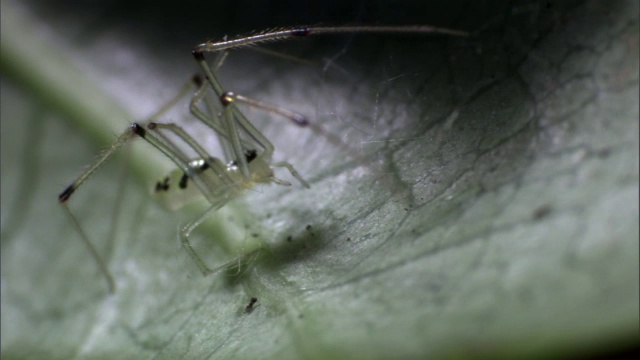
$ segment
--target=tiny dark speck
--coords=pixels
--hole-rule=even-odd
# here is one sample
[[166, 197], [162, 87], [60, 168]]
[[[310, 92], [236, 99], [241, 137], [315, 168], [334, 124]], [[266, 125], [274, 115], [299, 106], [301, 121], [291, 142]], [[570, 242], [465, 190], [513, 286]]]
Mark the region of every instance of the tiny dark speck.
[[603, 148], [605, 149], [598, 150], [596, 153], [598, 157], [602, 158], [606, 158], [610, 156], [612, 152], [612, 149], [610, 148]]
[[547, 216], [551, 213], [552, 209], [550, 205], [546, 204], [539, 207], [535, 209], [532, 213], [532, 218], [535, 220], [539, 220]]
[[293, 241], [292, 240], [292, 236], [288, 236], [286, 240], [289, 242]]
[[307, 231], [311, 231], [312, 230], [312, 226], [311, 225], [307, 225], [306, 228]]
[[245, 306], [245, 311], [246, 313], [250, 313], [254, 310], [255, 306], [254, 306], [258, 299], [256, 297], [252, 297], [251, 296], [250, 301], [246, 307]]

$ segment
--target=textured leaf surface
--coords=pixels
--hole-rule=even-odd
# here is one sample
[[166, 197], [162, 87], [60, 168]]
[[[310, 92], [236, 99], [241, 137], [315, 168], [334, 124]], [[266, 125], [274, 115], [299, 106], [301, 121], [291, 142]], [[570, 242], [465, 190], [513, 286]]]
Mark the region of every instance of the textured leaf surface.
[[[77, 195], [70, 204], [107, 260], [117, 282], [117, 292], [110, 296], [93, 262], [57, 204], [56, 195], [130, 122], [144, 118], [159, 107], [196, 68], [189, 56], [190, 47], [214, 33], [186, 27], [183, 34], [153, 16], [139, 19], [166, 26], [167, 37], [150, 38], [110, 19], [115, 11], [93, 16], [35, 4], [31, 7], [2, 1], [2, 264], [2, 358], [218, 358], [404, 358], [434, 356], [572, 354], [634, 339], [638, 325], [638, 115], [638, 2], [578, 2], [559, 8], [536, 2], [505, 8], [444, 7], [435, 19], [410, 17], [403, 21], [444, 24], [477, 32], [473, 39], [402, 37], [310, 39], [284, 47], [312, 65], [248, 51], [233, 53], [222, 68], [224, 82], [235, 90], [305, 113], [346, 144], [340, 147], [323, 137], [253, 110], [246, 112], [279, 148], [276, 158], [292, 162], [313, 188], [262, 186], [223, 210], [194, 236], [195, 247], [210, 264], [220, 264], [259, 247], [261, 252], [239, 271], [202, 278], [175, 241], [178, 226], [195, 216], [191, 210], [171, 214], [159, 209], [145, 187], [168, 168], [167, 163], [142, 143], [132, 147], [132, 156], [114, 158]], [[180, 109], [165, 118], [200, 133]], [[290, 20], [275, 16], [265, 27], [288, 24]], [[244, 311], [250, 297], [259, 298], [251, 314]], [[234, 13], [229, 7], [211, 20]], [[340, 20], [377, 22], [365, 17]], [[206, 133], [200, 139], [210, 147]]]

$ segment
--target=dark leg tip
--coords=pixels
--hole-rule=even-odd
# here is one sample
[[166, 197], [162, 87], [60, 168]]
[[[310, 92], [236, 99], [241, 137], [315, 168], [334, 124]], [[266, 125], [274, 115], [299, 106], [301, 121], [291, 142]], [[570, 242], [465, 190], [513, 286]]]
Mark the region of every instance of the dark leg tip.
[[69, 186], [59, 195], [59, 197], [58, 198], [60, 203], [66, 203], [70, 197], [75, 191], [76, 189], [74, 185], [73, 184]]
[[291, 119], [297, 124], [295, 125], [297, 125], [301, 127], [305, 127], [309, 125], [309, 121], [308, 120], [305, 116], [297, 114]]
[[204, 60], [204, 55], [203, 51], [199, 50], [193, 50], [192, 53], [196, 60], [201, 61], [199, 60]]
[[144, 138], [146, 135], [146, 131], [140, 124], [136, 123], [135, 123], [131, 126], [132, 128], [134, 133], [139, 136]]

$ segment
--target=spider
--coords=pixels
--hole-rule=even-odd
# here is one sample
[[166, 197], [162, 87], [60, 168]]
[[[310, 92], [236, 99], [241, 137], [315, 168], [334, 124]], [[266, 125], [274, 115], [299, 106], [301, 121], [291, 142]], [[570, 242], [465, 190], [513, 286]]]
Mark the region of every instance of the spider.
[[[210, 206], [202, 214], [180, 229], [181, 244], [204, 276], [217, 272], [224, 266], [213, 269], [206, 265], [190, 244], [188, 236], [214, 212], [255, 185], [272, 183], [289, 187], [291, 183], [275, 177], [274, 168], [284, 168], [306, 188], [310, 187], [289, 162], [273, 162], [274, 145], [251, 122], [240, 110], [236, 104], [240, 103], [284, 117], [300, 127], [310, 127], [321, 133], [318, 127], [302, 115], [277, 106], [225, 90], [216, 74], [231, 49], [268, 42], [326, 34], [357, 33], [441, 34], [453, 36], [468, 36], [468, 32], [431, 26], [309, 26], [270, 30], [252, 35], [215, 42], [207, 42], [197, 45], [192, 52], [204, 75], [204, 79], [195, 75], [191, 81], [197, 88], [190, 102], [190, 112], [217, 135], [227, 162], [212, 156], [190, 135], [178, 125], [173, 123], [159, 123], [157, 119], [190, 91], [191, 86], [184, 86], [177, 96], [144, 122], [135, 122], [120, 134], [112, 145], [102, 153], [92, 165], [58, 195], [58, 199], [107, 281], [110, 293], [115, 291], [115, 281], [84, 230], [66, 203], [75, 192], [101, 165], [126, 143], [135, 138], [142, 138], [170, 159], [179, 168], [155, 184], [154, 192], [160, 197], [170, 197], [174, 194], [199, 194], [205, 197]], [[190, 159], [181, 149], [176, 140], [199, 155], [197, 159]], [[219, 53], [217, 59], [211, 64], [205, 59], [205, 53]], [[208, 111], [203, 111], [200, 104], [204, 101], [207, 105]], [[210, 99], [209, 92], [215, 94], [215, 99]], [[166, 135], [172, 134], [174, 141]]]

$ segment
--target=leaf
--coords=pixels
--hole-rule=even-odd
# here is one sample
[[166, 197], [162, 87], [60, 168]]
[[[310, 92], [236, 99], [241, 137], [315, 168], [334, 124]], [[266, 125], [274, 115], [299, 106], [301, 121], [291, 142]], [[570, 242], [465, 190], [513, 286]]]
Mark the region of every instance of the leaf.
[[[2, 263], [2, 358], [394, 358], [571, 355], [623, 346], [636, 338], [638, 322], [638, 3], [575, 2], [572, 6], [532, 2], [502, 9], [452, 5], [416, 22], [445, 24], [477, 32], [472, 39], [400, 36], [344, 36], [309, 39], [275, 47], [312, 65], [250, 51], [233, 52], [220, 72], [230, 89], [302, 112], [340, 139], [342, 145], [251, 109], [246, 112], [277, 146], [276, 160], [290, 160], [313, 187], [260, 187], [228, 206], [194, 235], [196, 250], [211, 264], [221, 264], [258, 247], [261, 251], [239, 270], [202, 278], [176, 241], [177, 228], [194, 217], [193, 210], [173, 214], [161, 210], [148, 195], [147, 185], [165, 172], [169, 163], [142, 143], [107, 164], [74, 196], [71, 206], [117, 278], [117, 293], [109, 295], [96, 267], [55, 200], [58, 193], [130, 122], [143, 119], [162, 105], [195, 70], [188, 53], [191, 46], [232, 20], [236, 11], [230, 7], [217, 12], [183, 6], [193, 18], [172, 20], [141, 9], [115, 7], [105, 14], [2, 1]], [[273, 15], [278, 24], [263, 24], [256, 20], [263, 9], [243, 10], [244, 20], [259, 28], [290, 23]], [[165, 117], [199, 134], [183, 107]], [[373, 23], [395, 11], [384, 7], [365, 10], [361, 19]], [[142, 28], [145, 21], [164, 26], [166, 37]], [[176, 24], [198, 24], [212, 29], [179, 32]], [[137, 25], [117, 25], [121, 11]], [[244, 310], [252, 296], [258, 299], [252, 312]], [[206, 133], [199, 139], [209, 147], [212, 141]]]

